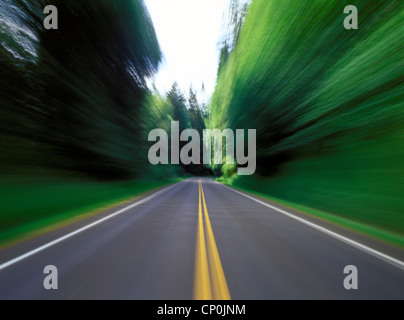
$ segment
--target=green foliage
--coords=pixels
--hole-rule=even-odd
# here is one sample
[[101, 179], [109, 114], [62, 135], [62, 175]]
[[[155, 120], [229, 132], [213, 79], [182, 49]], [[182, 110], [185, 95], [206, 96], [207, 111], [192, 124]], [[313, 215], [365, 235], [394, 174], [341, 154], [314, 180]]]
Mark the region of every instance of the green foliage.
[[[14, 0], [9, 2], [3, 22], [10, 27], [2, 32], [2, 43], [0, 50], [2, 78], [1, 83], [1, 99], [3, 107], [0, 116], [1, 128], [5, 133], [0, 144], [8, 147], [6, 157], [2, 162], [18, 171], [19, 165], [11, 160], [18, 159], [20, 165], [29, 165], [84, 172], [102, 178], [117, 178], [137, 176], [147, 165], [137, 157], [140, 148], [148, 141], [143, 139], [138, 118], [147, 91], [146, 79], [157, 70], [161, 54], [151, 20], [142, 1], [125, 0], [121, 1], [61, 1]], [[59, 13], [59, 30], [45, 30], [43, 26], [43, 8], [49, 4], [56, 5]], [[27, 42], [34, 48], [35, 59], [29, 59], [22, 54], [27, 50]], [[27, 157], [34, 155], [35, 159], [27, 161]], [[7, 145], [13, 140], [18, 146]]]
[[31, 236], [47, 228], [54, 228], [87, 216], [97, 210], [112, 206], [118, 202], [126, 201], [132, 199], [136, 196], [153, 189], [175, 181], [176, 180], [154, 181], [156, 180], [109, 182], [99, 183], [101, 182], [76, 179], [67, 179], [63, 177], [26, 176], [22, 178], [9, 177], [2, 180], [0, 184], [0, 200], [2, 207], [0, 214], [0, 246], [25, 235]]
[[[0, 241], [45, 227], [69, 219], [75, 219], [87, 211], [122, 200], [149, 189], [166, 183], [186, 174], [183, 167], [176, 165], [152, 166], [148, 160], [148, 150], [152, 143], [148, 141], [148, 133], [155, 128], [162, 128], [169, 132], [171, 121], [180, 120], [185, 129], [197, 124], [198, 130], [204, 125], [196, 95], [192, 97], [192, 109], [188, 110], [185, 99], [178, 88], [162, 97], [156, 92], [151, 92], [146, 85], [147, 81], [157, 70], [161, 58], [161, 54], [152, 22], [142, 0], [69, 0], [3, 0], [0, 4], [0, 174], [3, 180], [0, 184], [2, 209], [0, 215]], [[43, 7], [52, 4], [59, 9], [59, 30], [48, 30], [43, 27]]]
[[188, 112], [186, 105], [186, 100], [183, 94], [180, 90], [176, 81], [172, 86], [171, 90], [168, 92], [167, 97], [170, 103], [172, 104], [174, 112], [174, 121], [178, 121], [180, 128], [180, 132], [186, 129], [191, 128], [191, 122], [190, 115]]
[[[154, 177], [164, 177], [183, 174], [182, 168], [169, 166], [152, 167], [148, 162], [148, 133], [154, 128], [163, 128], [170, 132], [170, 123], [174, 120], [180, 121], [181, 130], [195, 126], [199, 132], [205, 127], [196, 93], [192, 91], [188, 109], [186, 99], [175, 83], [166, 97], [162, 97], [156, 92], [151, 93], [146, 84], [146, 79], [151, 77], [157, 70], [161, 55], [154, 28], [142, 0], [124, 0], [120, 1], [98, 0], [85, 1], [77, 0], [68, 1], [58, 0], [8, 0], [1, 5], [0, 22], [0, 68], [2, 75], [0, 82], [0, 100], [2, 107], [0, 114], [1, 131], [0, 146], [4, 150], [1, 155], [2, 173], [21, 173], [22, 169], [28, 172], [44, 168], [77, 172], [103, 179], [134, 178], [148, 174]], [[43, 8], [48, 4], [56, 5], [59, 13], [59, 30], [46, 30], [43, 26]]]
[[[189, 94], [188, 105], [186, 99], [176, 83], [174, 83], [171, 89], [167, 94], [167, 102], [172, 106], [173, 114], [173, 120], [179, 122], [180, 133], [184, 130], [192, 128], [198, 130], [200, 137], [202, 137], [202, 131], [205, 127], [201, 106], [200, 106], [195, 92], [191, 89]], [[211, 173], [209, 168], [205, 167], [202, 160], [202, 143], [200, 152], [201, 158], [200, 164], [193, 164], [185, 165], [181, 163], [180, 166], [188, 173], [196, 175], [208, 175]], [[188, 142], [184, 141], [179, 142], [180, 151]], [[169, 132], [171, 138], [171, 129]], [[169, 152], [171, 152], [171, 148], [169, 148]]]
[[198, 101], [196, 93], [191, 87], [189, 91], [189, 96], [188, 103], [189, 107], [188, 111], [190, 117], [191, 127], [195, 129], [199, 132], [199, 133], [202, 138], [203, 130], [206, 128], [202, 111]]
[[[403, 167], [404, 153], [402, 146], [404, 137], [404, 67], [403, 63], [404, 27], [404, 3], [398, 0], [382, 1], [338, 1], [253, 0], [238, 42], [218, 76], [218, 81], [210, 108], [211, 118], [209, 122], [211, 127], [239, 129], [257, 129], [257, 173], [266, 177], [262, 183], [251, 182], [249, 186], [280, 198], [311, 206], [384, 227], [404, 233]], [[344, 16], [343, 9], [348, 4], [357, 6], [359, 11], [359, 30], [346, 30], [343, 26]]]

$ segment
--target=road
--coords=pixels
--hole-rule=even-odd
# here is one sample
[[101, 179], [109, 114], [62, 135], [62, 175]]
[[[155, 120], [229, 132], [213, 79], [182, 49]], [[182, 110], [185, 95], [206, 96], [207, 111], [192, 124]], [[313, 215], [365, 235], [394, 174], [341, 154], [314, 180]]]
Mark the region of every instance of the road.
[[[2, 250], [0, 254], [0, 299], [404, 299], [404, 269], [402, 263], [402, 250], [392, 248], [322, 221], [284, 208], [271, 207], [246, 195], [207, 179], [189, 179], [154, 193], [145, 198], [98, 215]], [[355, 265], [358, 271], [358, 290], [345, 290], [343, 283], [346, 276], [343, 272], [346, 265]], [[43, 268], [48, 265], [55, 265], [58, 271], [58, 290], [45, 290], [43, 283], [46, 276]]]

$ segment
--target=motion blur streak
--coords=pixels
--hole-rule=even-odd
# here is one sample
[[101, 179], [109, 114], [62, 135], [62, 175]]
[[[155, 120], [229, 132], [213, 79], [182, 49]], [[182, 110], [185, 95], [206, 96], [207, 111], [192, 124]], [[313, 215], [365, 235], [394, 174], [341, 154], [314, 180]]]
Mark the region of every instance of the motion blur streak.
[[[404, 245], [404, 147], [404, 2], [400, 0], [372, 1], [366, 0], [318, 0], [253, 0], [245, 16], [245, 21], [239, 33], [224, 42], [216, 87], [210, 108], [209, 128], [257, 128], [257, 174], [251, 177], [240, 177], [235, 174], [235, 166], [229, 165], [214, 168], [215, 172], [223, 173], [225, 182], [293, 203], [335, 214], [339, 221], [350, 220], [349, 228], [357, 224], [367, 225], [365, 231], [389, 241], [394, 237], [383, 236], [384, 231], [396, 234], [397, 244]], [[346, 30], [342, 24], [346, 16], [343, 8], [349, 4], [358, 7], [359, 30]], [[235, 45], [228, 45], [234, 38], [238, 39]]]
[[28, 252], [1, 264], [0, 265], [0, 271], [8, 267], [44, 250], [74, 236], [95, 226], [108, 220], [129, 210], [139, 205], [152, 199], [158, 195], [168, 190], [173, 187], [171, 186], [161, 190], [150, 196], [134, 203], [107, 216], [70, 233], [52, 241], [41, 246]]
[[[230, 0], [219, 45], [220, 53], [215, 90], [211, 98], [199, 101], [204, 89], [190, 88], [186, 93], [174, 82], [168, 92], [160, 93], [152, 84], [163, 58], [154, 25], [143, 0], [0, 0], [0, 267], [0, 298], [55, 299], [85, 298], [170, 299], [231, 299], [253, 299], [288, 298], [403, 299], [404, 272], [384, 259], [401, 266], [404, 258], [404, 0]], [[186, 129], [196, 129], [202, 138], [204, 129], [256, 130], [256, 170], [253, 176], [238, 176], [243, 163], [211, 165], [189, 164], [151, 165], [148, 160], [148, 133], [156, 128], [179, 135]], [[58, 290], [46, 291], [43, 287], [45, 265], [57, 266], [61, 282]], [[45, 30], [43, 8], [48, 5], [56, 5], [59, 13], [59, 30]], [[345, 290], [343, 269], [349, 265], [356, 266], [359, 273], [359, 290]], [[346, 5], [356, 5], [359, 17], [358, 30], [345, 30]], [[151, 198], [155, 188], [162, 188], [179, 180], [183, 181]], [[168, 22], [184, 27], [184, 22], [165, 13]], [[214, 178], [241, 190], [236, 192], [210, 180]], [[171, 132], [171, 122], [179, 122], [179, 131]], [[125, 213], [101, 220], [126, 207]], [[189, 141], [179, 140], [179, 150], [183, 150]], [[140, 198], [151, 200], [131, 207]], [[280, 209], [302, 220], [280, 213]], [[176, 33], [171, 36], [188, 42]]]
[[[71, 219], [76, 219], [79, 215], [129, 199], [135, 195], [177, 180], [188, 173], [209, 174], [210, 169], [200, 165], [168, 165], [163, 167], [150, 165], [146, 156], [150, 145], [147, 139], [148, 133], [155, 128], [169, 129], [172, 121], [180, 121], [181, 129], [194, 128], [201, 134], [205, 127], [202, 109], [195, 90], [190, 89], [188, 99], [175, 83], [165, 96], [147, 85], [158, 69], [162, 56], [153, 25], [143, 0], [1, 0], [0, 5], [0, 201], [0, 247], [23, 236], [43, 233], [50, 225]], [[47, 5], [57, 6], [59, 14], [59, 30], [45, 30], [43, 8]]]

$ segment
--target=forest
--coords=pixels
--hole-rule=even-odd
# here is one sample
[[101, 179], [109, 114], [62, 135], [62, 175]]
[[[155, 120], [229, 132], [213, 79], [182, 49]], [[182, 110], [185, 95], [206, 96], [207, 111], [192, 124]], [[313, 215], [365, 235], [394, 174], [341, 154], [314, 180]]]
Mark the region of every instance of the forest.
[[[19, 235], [44, 228], [50, 224], [126, 200], [145, 191], [192, 176], [205, 176], [326, 218], [403, 245], [404, 223], [404, 126], [404, 2], [400, 0], [377, 1], [361, 0], [281, 0], [230, 1], [228, 24], [219, 45], [220, 56], [215, 90], [208, 104], [200, 102], [195, 87], [184, 93], [175, 82], [164, 95], [149, 83], [159, 69], [163, 56], [151, 18], [143, 1], [136, 0], [3, 0], [0, 4], [0, 167], [1, 183], [0, 244]], [[256, 129], [256, 173], [250, 177], [236, 175], [239, 164], [207, 165], [151, 165], [148, 160], [148, 133], [157, 127], [170, 132], [171, 121], [179, 121], [180, 131], [193, 127], [202, 137], [203, 129]], [[44, 30], [43, 25], [43, 7], [54, 4], [60, 12], [58, 30]], [[345, 5], [356, 5], [359, 13], [359, 29], [350, 31], [343, 27]]]
[[[153, 128], [169, 129], [172, 121], [180, 121], [181, 130], [194, 127], [200, 133], [205, 127], [203, 106], [198, 102], [196, 90], [190, 88], [186, 96], [175, 83], [164, 97], [154, 89], [147, 86], [147, 81], [157, 72], [162, 56], [152, 21], [143, 1], [75, 0], [7, 0], [0, 3], [0, 106], [0, 141], [1, 201], [3, 209], [0, 215], [0, 240], [28, 229], [34, 229], [51, 221], [126, 199], [140, 192], [193, 174], [206, 176], [211, 170], [203, 166], [185, 165], [152, 166], [148, 161], [147, 154], [151, 145], [146, 137]], [[52, 3], [59, 12], [59, 30], [46, 30], [43, 26], [43, 8]], [[22, 197], [27, 201], [19, 202]]]
[[[302, 1], [286, 0], [278, 1], [254, 0], [249, 8], [241, 32], [224, 43], [216, 89], [209, 110], [208, 127], [257, 130], [257, 174], [251, 177], [240, 177], [234, 174], [234, 166], [228, 165], [219, 168], [227, 183], [290, 203], [330, 213], [337, 217], [400, 234], [404, 233], [404, 151], [403, 147], [404, 139], [404, 24], [404, 3], [400, 1], [339, 1]], [[359, 13], [359, 30], [346, 30], [343, 24], [346, 5], [356, 5]]]

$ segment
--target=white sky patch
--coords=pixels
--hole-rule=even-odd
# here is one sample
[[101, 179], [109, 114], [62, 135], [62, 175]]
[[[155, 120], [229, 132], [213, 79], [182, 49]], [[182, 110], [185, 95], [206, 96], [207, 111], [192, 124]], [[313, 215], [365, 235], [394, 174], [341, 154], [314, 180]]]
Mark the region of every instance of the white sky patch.
[[202, 82], [204, 83], [207, 96], [211, 96], [215, 88], [220, 49], [218, 45], [221, 36], [223, 12], [228, 9], [228, 0], [144, 0], [153, 21], [164, 59], [154, 79], [157, 88], [162, 95], [169, 90], [175, 80], [187, 96], [190, 85], [199, 92], [199, 97], [205, 100], [201, 95]]

